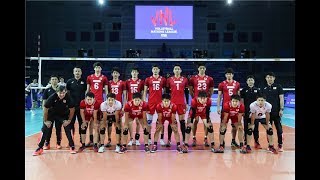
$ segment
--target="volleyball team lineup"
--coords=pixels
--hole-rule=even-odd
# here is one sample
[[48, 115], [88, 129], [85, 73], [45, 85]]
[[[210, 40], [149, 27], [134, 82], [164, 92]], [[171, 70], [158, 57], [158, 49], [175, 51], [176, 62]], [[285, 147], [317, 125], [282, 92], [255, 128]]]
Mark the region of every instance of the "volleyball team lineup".
[[[107, 76], [102, 74], [103, 65], [99, 61], [93, 64], [94, 74], [82, 78], [82, 68], [77, 66], [72, 69], [74, 77], [67, 81], [66, 86], [58, 84], [58, 76], [53, 74], [50, 78], [50, 85], [43, 92], [43, 124], [36, 150], [31, 154], [35, 156], [42, 155], [48, 149], [61, 149], [61, 132], [64, 128], [71, 154], [75, 154], [90, 150], [100, 153], [104, 153], [107, 147], [116, 144], [114, 151], [120, 154], [128, 153], [127, 146], [144, 146], [145, 153], [154, 153], [158, 151], [159, 142], [161, 146], [171, 147], [172, 131], [176, 144], [176, 150], [179, 154], [192, 152], [192, 148], [199, 145], [196, 135], [198, 122], [202, 122], [204, 126], [204, 134], [203, 145], [210, 148], [209, 152], [218, 153], [224, 153], [229, 143], [225, 141], [226, 132], [230, 123], [232, 139], [230, 145], [232, 150], [245, 154], [252, 152], [251, 145], [256, 149], [261, 149], [257, 129], [260, 123], [266, 130], [268, 145], [267, 151], [276, 154], [283, 151], [283, 143], [281, 119], [284, 107], [284, 93], [281, 85], [274, 82], [276, 76], [272, 71], [265, 74], [266, 87], [256, 87], [254, 74], [247, 77], [245, 86], [233, 79], [234, 73], [232, 68], [225, 69], [225, 80], [221, 82], [214, 82], [214, 74], [206, 75], [206, 65], [200, 62], [197, 67], [198, 73], [189, 79], [181, 75], [182, 70], [180, 65], [176, 64], [172, 67], [174, 75], [167, 78], [159, 75], [161, 68], [156, 64], [150, 67], [152, 74], [145, 79], [139, 79], [139, 70], [136, 66], [131, 69], [131, 78], [126, 80], [119, 80], [120, 70], [116, 66], [111, 70], [112, 80], [108, 80]], [[219, 116], [218, 142], [214, 140], [214, 128], [215, 124], [210, 117], [212, 102], [211, 96], [214, 92], [214, 84], [218, 84], [218, 95], [216, 112]], [[50, 143], [53, 126], [56, 130], [57, 144]], [[166, 121], [168, 125], [168, 142], [164, 141], [164, 127]], [[154, 134], [151, 133], [154, 116], [157, 116]], [[74, 142], [75, 136], [80, 136], [79, 149], [75, 147], [78, 142]], [[116, 140], [111, 140], [111, 135], [114, 127]], [[75, 122], [78, 121], [79, 128], [75, 129]], [[188, 105], [190, 93], [192, 102]], [[274, 145], [274, 137], [278, 144]], [[135, 123], [136, 130], [132, 130]], [[255, 139], [252, 143], [252, 135]], [[276, 128], [272, 127], [273, 123]]]

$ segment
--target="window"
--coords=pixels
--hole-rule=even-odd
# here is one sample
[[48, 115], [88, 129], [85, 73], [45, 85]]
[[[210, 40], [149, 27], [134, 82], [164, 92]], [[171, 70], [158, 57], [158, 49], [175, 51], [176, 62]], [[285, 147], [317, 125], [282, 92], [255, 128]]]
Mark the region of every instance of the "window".
[[223, 38], [224, 42], [233, 42], [233, 33], [224, 33], [224, 37]]
[[258, 43], [262, 42], [263, 38], [262, 32], [252, 32], [252, 42], [254, 42]]
[[76, 32], [67, 31], [66, 34], [66, 38], [65, 36], [66, 41], [76, 41]]
[[99, 42], [104, 41], [105, 41], [105, 32], [103, 31], [101, 32], [95, 32], [95, 41], [101, 41]]
[[113, 30], [121, 30], [121, 23], [112, 23], [113, 27]]
[[208, 31], [212, 31], [216, 30], [216, 23], [208, 23], [207, 25], [207, 29]]
[[248, 42], [248, 33], [246, 32], [239, 32], [238, 35], [238, 42]]
[[119, 32], [117, 31], [112, 31], [114, 32], [110, 32], [109, 35], [109, 41], [111, 42], [115, 42], [120, 40], [119, 36]]
[[209, 42], [219, 42], [219, 33], [217, 32], [210, 32], [209, 35]]
[[90, 41], [90, 32], [81, 32], [80, 42], [81, 41]]

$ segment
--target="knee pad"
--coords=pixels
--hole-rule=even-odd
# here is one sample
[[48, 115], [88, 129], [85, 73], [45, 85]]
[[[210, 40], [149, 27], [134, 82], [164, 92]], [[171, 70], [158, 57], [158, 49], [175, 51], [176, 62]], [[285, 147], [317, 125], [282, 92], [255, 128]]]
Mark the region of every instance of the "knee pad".
[[207, 129], [209, 133], [213, 133], [213, 126], [211, 124]]
[[139, 140], [140, 136], [140, 134], [136, 133], [135, 136], [135, 140]]
[[221, 126], [220, 129], [220, 133], [221, 135], [225, 135], [226, 131], [227, 130], [225, 126]]
[[116, 134], [121, 134], [121, 128], [120, 130], [117, 126], [116, 128]]
[[101, 128], [103, 129], [100, 129], [100, 134], [105, 134], [105, 128]]
[[145, 127], [144, 131], [144, 135], [149, 135], [149, 133]]
[[126, 128], [125, 130], [124, 128], [123, 135], [128, 135], [128, 128]]
[[186, 129], [185, 133], [190, 134], [191, 130], [191, 127], [188, 126]]
[[268, 136], [269, 135], [273, 135], [273, 129], [271, 128], [270, 127], [267, 131]]
[[253, 131], [250, 127], [247, 131], [248, 136], [249, 135], [252, 135]]
[[152, 124], [152, 119], [148, 119], [150, 120], [147, 120], [147, 124], [150, 125]]

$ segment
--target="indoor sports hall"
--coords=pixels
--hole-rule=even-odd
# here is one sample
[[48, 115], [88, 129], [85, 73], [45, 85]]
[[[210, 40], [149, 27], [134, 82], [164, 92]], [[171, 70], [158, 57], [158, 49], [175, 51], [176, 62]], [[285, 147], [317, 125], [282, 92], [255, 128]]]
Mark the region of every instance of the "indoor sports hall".
[[[236, 0], [204, 1], [200, 0], [170, 1], [97, 0], [75, 1], [40, 1], [26, 0], [25, 114], [25, 180], [102, 179], [128, 179], [132, 180], [156, 178], [192, 180], [196, 179], [211, 180], [217, 179], [276, 180], [295, 180], [295, 17], [295, 1], [246, 1]], [[200, 97], [194, 96], [196, 89], [206, 92], [208, 118], [212, 124], [214, 140], [214, 146], [205, 146], [205, 138], [212, 140], [206, 134], [203, 121], [199, 119], [195, 136], [191, 129], [187, 151], [178, 151], [178, 146], [185, 147], [179, 114], [173, 114], [180, 140], [178, 145], [173, 131], [168, 130], [169, 120], [163, 123], [164, 132], [159, 138], [156, 151], [146, 150], [144, 142], [145, 130], [151, 135], [150, 149], [154, 147], [155, 134], [159, 122], [158, 109], [153, 116], [146, 116], [145, 120], [151, 127], [150, 131], [142, 127], [136, 133], [136, 123], [132, 123], [132, 134], [140, 133], [138, 140], [141, 145], [132, 144], [123, 143], [123, 135], [126, 130], [126, 112], [131, 111], [126, 105], [130, 103], [126, 95], [121, 95], [121, 108], [116, 111], [124, 113], [119, 120], [121, 124], [121, 148], [125, 146], [128, 150], [123, 153], [115, 152], [117, 148], [117, 129], [114, 122], [110, 138], [106, 128], [103, 134], [99, 125], [92, 127], [99, 129], [100, 136], [105, 133], [104, 151], [95, 151], [95, 145], [87, 145], [91, 143], [89, 127], [86, 132], [86, 148], [81, 152], [80, 130], [85, 126], [75, 117], [73, 138], [74, 148], [69, 146], [65, 129], [71, 124], [61, 126], [61, 145], [57, 141], [55, 123], [52, 129], [50, 144], [46, 142], [48, 138], [44, 120], [53, 117], [59, 117], [57, 112], [62, 110], [53, 105], [59, 101], [59, 93], [66, 92], [63, 103], [67, 97], [73, 98], [71, 87], [74, 82], [76, 68], [81, 69], [82, 98], [86, 105], [80, 108], [80, 112], [87, 112], [86, 90], [93, 93], [89, 77], [96, 74], [97, 62], [103, 76], [107, 79], [108, 95], [105, 88], [101, 88], [103, 101], [108, 102], [110, 92], [117, 95], [118, 91], [113, 90], [117, 72], [119, 81], [124, 83], [121, 93], [134, 93], [127, 83], [133, 77], [133, 70], [137, 69], [142, 88], [141, 95], [146, 94], [147, 114], [150, 110], [152, 102], [156, 101], [157, 108], [164, 106], [164, 101], [152, 95], [152, 83], [157, 82], [150, 79], [157, 76], [155, 66], [159, 69], [158, 76], [166, 81], [162, 88], [153, 87], [161, 95], [170, 93], [171, 105], [174, 96], [182, 96], [185, 107], [182, 118], [188, 128], [190, 118], [198, 116]], [[226, 125], [226, 131], [221, 130], [221, 114], [228, 113], [227, 106], [231, 108], [235, 95], [239, 95], [240, 100], [237, 107], [244, 103], [251, 74], [254, 80], [254, 85], [272, 107], [270, 113], [263, 107], [264, 118], [268, 118], [268, 112], [273, 120], [272, 129], [266, 130], [261, 124], [257, 126], [261, 148], [257, 148], [253, 133], [250, 143], [251, 152], [242, 145], [238, 130], [235, 140], [241, 147], [233, 149], [232, 126], [230, 120]], [[177, 65], [180, 70], [179, 75], [186, 79], [186, 84], [182, 91], [178, 91], [180, 86], [178, 80], [172, 80], [172, 87], [169, 80], [177, 75]], [[228, 74], [232, 74], [232, 83], [239, 83], [238, 90], [233, 92], [229, 89], [231, 84], [225, 85], [227, 94], [223, 88], [223, 83], [228, 83]], [[224, 153], [214, 153], [220, 146], [221, 133], [225, 140]], [[203, 70], [205, 81], [212, 76], [213, 84], [200, 85]], [[278, 138], [278, 126], [282, 126], [282, 138]], [[239, 124], [243, 127], [245, 118], [244, 111]], [[38, 143], [46, 138], [45, 147], [40, 147]], [[273, 141], [275, 151], [270, 151], [269, 143]], [[249, 129], [244, 129], [244, 137], [248, 137]], [[224, 99], [229, 92], [230, 102]], [[279, 116], [279, 124], [272, 118]], [[56, 90], [48, 95], [49, 88]], [[270, 75], [274, 81], [269, 85]], [[249, 104], [259, 103], [253, 99]], [[112, 146], [107, 146], [109, 138]], [[177, 95], [173, 93], [176, 85]], [[71, 109], [70, 103], [65, 109]], [[58, 78], [53, 83], [52, 77]], [[194, 83], [199, 76], [198, 84]], [[59, 90], [59, 86], [67, 88]], [[242, 111], [237, 110], [236, 115]], [[250, 104], [250, 110], [254, 113]]]

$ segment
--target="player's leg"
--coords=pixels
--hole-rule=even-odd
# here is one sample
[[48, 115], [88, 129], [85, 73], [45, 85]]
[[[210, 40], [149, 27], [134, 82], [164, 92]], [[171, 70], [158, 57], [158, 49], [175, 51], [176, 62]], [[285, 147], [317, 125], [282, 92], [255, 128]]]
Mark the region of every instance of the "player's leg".
[[[70, 123], [66, 125], [64, 124], [66, 120], [64, 120], [68, 118], [67, 117], [65, 118], [60, 120], [60, 123], [63, 124], [66, 135], [68, 140], [68, 144], [70, 148], [70, 152], [71, 154], [75, 154], [78, 152], [76, 152], [74, 143], [72, 134], [71, 133], [71, 125]], [[61, 135], [61, 130], [60, 133]], [[57, 123], [56, 124], [57, 126]]]
[[[98, 144], [100, 137], [100, 126], [101, 120], [99, 119], [98, 118], [97, 122], [90, 123], [93, 124], [93, 144], [94, 142], [93, 148], [94, 152], [98, 152]], [[90, 131], [90, 127], [89, 125], [89, 129]]]
[[145, 152], [150, 152], [149, 144], [151, 144], [151, 133], [149, 133], [148, 129], [150, 126], [150, 131], [151, 129], [151, 123], [148, 123], [147, 121], [146, 125], [143, 121], [143, 119], [139, 119], [140, 122], [143, 128], [144, 138]]
[[213, 152], [214, 150], [214, 144], [215, 146], [214, 139], [214, 134], [213, 125], [210, 119], [205, 119], [205, 117], [201, 117], [204, 119], [202, 119], [203, 123], [206, 128], [208, 132], [208, 136], [210, 141], [211, 149]]
[[[150, 111], [151, 112], [147, 113], [147, 117], [146, 132], [148, 132], [148, 137], [147, 141], [150, 146], [151, 142], [151, 129], [153, 118], [153, 116], [155, 112], [155, 105], [151, 105], [150, 107]], [[142, 122], [141, 120], [140, 123]], [[143, 125], [142, 126], [143, 128]]]
[[278, 150], [279, 152], [283, 152], [284, 151], [283, 148], [283, 130], [281, 121], [281, 117], [277, 116], [274, 117], [270, 117], [270, 119], [272, 118], [273, 121], [275, 125], [277, 133], [278, 145]]
[[89, 121], [85, 121], [85, 119], [80, 125], [79, 123], [80, 132], [79, 130], [80, 136], [81, 147], [78, 149], [78, 153], [79, 153], [85, 150], [86, 146], [85, 147], [86, 137], [86, 132], [88, 128], [88, 125], [90, 121], [94, 120], [91, 118], [92, 119], [88, 122]]
[[248, 124], [250, 122], [250, 118], [244, 118], [244, 142], [245, 146], [247, 143], [247, 139], [245, 138], [247, 138]]
[[189, 147], [188, 142], [191, 135], [192, 128], [193, 130], [195, 126], [195, 120], [191, 121], [191, 120], [190, 116], [187, 120], [186, 128], [184, 145], [188, 147]]
[[[267, 132], [268, 142], [269, 143], [268, 150], [269, 151], [275, 154], [277, 154], [278, 153], [276, 149], [274, 148], [273, 139], [273, 131], [272, 127], [270, 123], [268, 124], [266, 124], [265, 120], [266, 119], [262, 119], [261, 123], [264, 128], [265, 128]], [[262, 121], [264, 120], [264, 122]]]
[[[41, 129], [42, 133], [40, 139], [39, 137], [38, 147], [33, 153], [32, 155], [35, 156], [41, 155], [43, 153], [43, 149], [46, 139], [46, 138], [50, 132], [52, 132], [52, 128], [53, 124], [51, 123], [54, 121], [48, 121], [45, 123], [43, 123], [43, 125]], [[51, 127], [51, 130], [50, 129]]]
[[240, 153], [246, 153], [246, 146], [244, 146], [244, 130], [243, 126], [241, 122], [234, 121], [233, 123], [236, 127], [238, 132], [238, 138], [240, 145]]
[[231, 146], [232, 150], [238, 149], [240, 147], [238, 143], [237, 143], [235, 139], [236, 137], [237, 131], [238, 129], [234, 123], [231, 123], [232, 129], [231, 131], [232, 133], [231, 132], [232, 136]]
[[140, 134], [140, 128], [141, 124], [138, 118], [137, 118], [135, 122], [136, 122], [136, 128], [135, 139], [135, 143], [138, 147], [140, 144], [140, 140], [139, 142]]
[[[45, 138], [45, 143], [43, 149], [45, 150], [49, 150], [50, 148], [50, 141], [52, 133], [53, 126], [55, 121], [54, 120], [50, 120], [51, 124], [50, 129], [49, 127], [47, 131], [48, 131], [46, 136], [44, 136]], [[50, 119], [53, 119], [51, 116]]]
[[126, 145], [131, 146], [132, 146], [134, 143], [135, 145], [133, 135], [132, 123], [129, 123], [128, 128], [130, 139], [129, 143]]
[[193, 139], [192, 146], [195, 147], [196, 145], [196, 139], [197, 125], [199, 121], [200, 120], [196, 117], [193, 124], [193, 128], [192, 131], [193, 135]]
[[112, 118], [112, 116], [107, 116], [107, 120], [106, 122], [100, 121], [99, 133], [100, 137], [100, 145], [98, 151], [99, 153], [103, 153], [105, 150], [104, 142], [105, 140], [106, 133], [108, 126], [109, 121], [110, 121], [114, 120]]
[[132, 123], [133, 119], [131, 118], [129, 118], [127, 122], [125, 122], [122, 130], [122, 134], [121, 139], [122, 145], [119, 152], [117, 152], [121, 154], [126, 152], [127, 150], [126, 146], [128, 142], [127, 143], [128, 139], [128, 132], [129, 134], [128, 130], [129, 132], [128, 126], [129, 128], [129, 123]]
[[111, 147], [111, 139], [112, 129], [112, 125], [115, 121], [115, 116], [111, 116], [106, 119], [108, 119], [107, 124], [108, 141], [108, 144], [107, 142], [106, 147]]
[[219, 135], [219, 144], [220, 142], [219, 148], [214, 150], [215, 153], [222, 153], [224, 152], [225, 144], [225, 140], [224, 142], [226, 131], [227, 131], [227, 127], [228, 119], [226, 123], [221, 122], [223, 121], [220, 122]]
[[152, 153], [156, 152], [157, 150], [157, 140], [158, 142], [160, 131], [161, 133], [164, 128], [163, 123], [164, 125], [164, 121], [160, 122], [161, 121], [157, 120], [156, 125], [156, 129], [154, 135], [154, 143], [150, 151]]
[[186, 141], [185, 140], [185, 132], [186, 128], [185, 117], [185, 113], [184, 113], [180, 115], [179, 113], [179, 117], [180, 127], [182, 138], [182, 142]]
[[175, 121], [171, 123], [170, 121], [170, 125], [174, 134], [177, 145], [177, 152], [179, 153], [183, 153], [183, 150], [180, 143], [180, 135], [179, 133], [177, 121], [175, 119]]
[[57, 143], [56, 147], [57, 149], [61, 149], [62, 147], [61, 148], [62, 133], [62, 120], [60, 119], [56, 119], [55, 121], [55, 125], [56, 133]]
[[253, 135], [254, 137], [254, 147], [257, 149], [262, 149], [260, 144], [259, 141], [259, 124], [261, 120], [260, 119], [256, 119], [254, 125]]
[[170, 147], [171, 146], [171, 142], [172, 130], [171, 124], [168, 124], [168, 129], [167, 127], [168, 131], [168, 137], [167, 138], [168, 140], [166, 144], [166, 147]]
[[[75, 125], [74, 127], [77, 116], [77, 112], [80, 112], [79, 107], [75, 107], [75, 110], [74, 115], [71, 120], [70, 127], [71, 125], [71, 132], [74, 138], [75, 132]], [[83, 124], [79, 122], [79, 121], [78, 119], [79, 127], [80, 142], [81, 144], [81, 132], [80, 134], [81, 128], [81, 124]]]
[[[117, 119], [115, 124], [116, 130], [116, 148], [115, 152], [119, 153], [120, 152], [121, 142], [121, 134], [122, 126], [121, 117], [118, 121]], [[131, 123], [131, 128], [132, 126], [132, 121]]]
[[90, 121], [88, 126], [89, 136], [89, 143], [86, 144], [86, 147], [90, 147], [94, 145], [94, 138], [93, 134], [94, 128], [94, 122], [92, 121]]
[[165, 146], [166, 145], [164, 141], [164, 126], [161, 131], [160, 140], [160, 144], [161, 146]]

